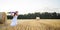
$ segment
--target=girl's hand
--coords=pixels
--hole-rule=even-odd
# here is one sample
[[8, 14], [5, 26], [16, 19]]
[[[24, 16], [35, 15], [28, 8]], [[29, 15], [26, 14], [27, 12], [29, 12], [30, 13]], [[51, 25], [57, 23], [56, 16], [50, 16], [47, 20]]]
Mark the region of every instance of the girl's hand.
[[14, 16], [14, 13], [11, 13], [11, 16]]

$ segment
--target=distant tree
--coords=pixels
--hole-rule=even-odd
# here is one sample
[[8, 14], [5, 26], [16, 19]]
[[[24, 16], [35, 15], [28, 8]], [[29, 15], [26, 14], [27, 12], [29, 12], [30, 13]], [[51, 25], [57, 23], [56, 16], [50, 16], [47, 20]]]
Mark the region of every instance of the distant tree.
[[14, 16], [8, 15], [7, 14], [7, 19], [12, 19], [13, 17]]
[[55, 12], [52, 13], [53, 17], [52, 15], [53, 19], [55, 19], [57, 18], [57, 13]]
[[[60, 13], [52, 12], [54, 13], [43, 12], [44, 13], [36, 12], [34, 13], [30, 13], [22, 15], [18, 15], [18, 19], [35, 19], [36, 17], [40, 17], [42, 19], [60, 19]], [[10, 15], [7, 15], [8, 20], [9, 19], [10, 19], [14, 18]]]

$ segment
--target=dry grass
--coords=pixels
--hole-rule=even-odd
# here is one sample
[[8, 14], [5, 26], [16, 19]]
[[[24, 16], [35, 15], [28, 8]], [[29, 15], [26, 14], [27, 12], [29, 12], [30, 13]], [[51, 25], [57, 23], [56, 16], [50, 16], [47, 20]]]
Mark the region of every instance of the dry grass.
[[1, 30], [60, 30], [60, 19], [37, 19], [39, 20], [35, 19], [21, 19], [19, 20], [18, 21], [18, 25], [14, 27], [12, 27], [9, 25], [11, 21], [12, 20], [7, 20], [7, 26], [5, 26], [1, 28], [0, 29]]
[[5, 24], [7, 17], [7, 16], [5, 12], [0, 12], [0, 24]]

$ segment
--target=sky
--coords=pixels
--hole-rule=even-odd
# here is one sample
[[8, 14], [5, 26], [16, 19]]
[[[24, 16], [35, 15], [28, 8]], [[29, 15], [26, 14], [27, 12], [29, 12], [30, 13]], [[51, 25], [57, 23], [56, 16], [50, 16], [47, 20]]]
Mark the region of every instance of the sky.
[[24, 14], [37, 12], [55, 12], [60, 13], [60, 0], [0, 0], [0, 12], [7, 12], [5, 13], [10, 12], [19, 11], [19, 14]]

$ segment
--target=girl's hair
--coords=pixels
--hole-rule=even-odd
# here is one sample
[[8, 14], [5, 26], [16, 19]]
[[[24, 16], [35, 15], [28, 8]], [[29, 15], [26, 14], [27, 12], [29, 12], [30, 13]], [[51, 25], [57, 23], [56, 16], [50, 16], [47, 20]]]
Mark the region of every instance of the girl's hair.
[[14, 14], [15, 15], [13, 16], [18, 15], [18, 11], [17, 10]]

